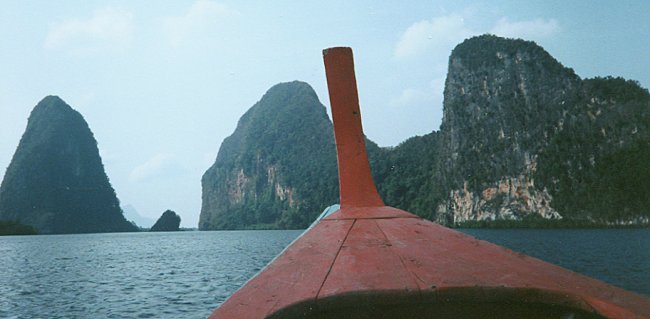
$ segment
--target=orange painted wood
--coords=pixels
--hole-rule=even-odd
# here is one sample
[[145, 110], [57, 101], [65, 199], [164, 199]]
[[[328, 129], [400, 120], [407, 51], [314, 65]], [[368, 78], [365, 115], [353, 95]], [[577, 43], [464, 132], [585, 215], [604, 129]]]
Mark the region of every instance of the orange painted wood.
[[358, 293], [366, 291], [386, 290], [397, 291], [417, 291], [418, 287], [410, 272], [403, 266], [398, 255], [391, 250], [391, 243], [382, 233], [374, 219], [358, 219], [354, 224], [333, 266], [330, 274], [326, 280], [318, 298], [324, 298], [335, 295]]
[[402, 218], [377, 220], [377, 224], [390, 242], [394, 251], [404, 260], [406, 268], [414, 275], [421, 290], [426, 290], [477, 286], [486, 287], [531, 288], [562, 292], [578, 296], [603, 313], [607, 313], [605, 303], [616, 313], [624, 309], [633, 309], [642, 314], [650, 314], [650, 299], [627, 291], [548, 263], [472, 237], [424, 220]]
[[342, 208], [335, 212], [325, 218], [326, 220], [345, 219], [354, 219], [377, 218], [418, 218], [417, 216], [408, 212], [391, 207], [385, 206], [380, 207], [375, 207], [370, 211], [362, 207], [350, 207]]
[[362, 127], [352, 52], [350, 48], [340, 47], [323, 50], [323, 54], [331, 106], [338, 158], [340, 193], [340, 203], [343, 208], [348, 206], [369, 207], [385, 206], [379, 196], [372, 178], [366, 152], [364, 136]]
[[270, 313], [300, 301], [315, 299], [324, 281], [339, 250], [353, 223], [353, 220], [334, 220], [319, 223], [296, 241], [264, 269], [214, 311], [210, 318], [263, 318]]

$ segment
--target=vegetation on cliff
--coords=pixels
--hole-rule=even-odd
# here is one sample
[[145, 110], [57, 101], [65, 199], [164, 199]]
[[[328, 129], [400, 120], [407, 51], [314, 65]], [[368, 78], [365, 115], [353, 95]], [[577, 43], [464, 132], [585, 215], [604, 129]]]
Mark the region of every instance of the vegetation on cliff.
[[374, 150], [375, 146], [372, 142], [366, 143], [369, 150], [369, 158], [374, 178], [381, 196], [387, 205], [400, 208], [424, 217], [430, 217], [430, 208], [434, 206], [432, 195], [434, 191], [433, 179], [435, 166], [438, 155], [438, 149], [437, 145], [439, 138], [439, 132], [433, 132], [423, 136], [412, 137], [393, 148]]
[[538, 176], [541, 187], [548, 187], [554, 198], [553, 205], [567, 217], [574, 219], [582, 219], [602, 223], [637, 223], [643, 220], [647, 223], [650, 212], [650, 189], [647, 184], [650, 179], [650, 109], [650, 95], [647, 89], [641, 88], [636, 82], [617, 78], [608, 77], [584, 80], [582, 90], [583, 97], [561, 131], [550, 139], [549, 147], [540, 152]]
[[25, 130], [0, 187], [0, 220], [16, 222], [34, 227], [39, 233], [73, 233], [134, 231], [138, 229], [124, 218], [114, 191], [105, 173], [94, 136], [82, 116], [57, 96], [48, 96], [38, 103], [31, 113]]
[[[436, 205], [432, 218], [447, 224], [508, 219], [539, 223], [536, 219], [562, 219], [562, 225], [619, 225], [648, 223], [650, 188], [643, 186], [643, 179], [647, 180], [650, 143], [650, 94], [633, 81], [610, 77], [582, 80], [570, 69], [563, 66], [534, 42], [485, 35], [467, 40], [456, 47], [450, 56], [449, 69], [445, 90], [444, 116], [441, 128], [440, 156], [436, 171], [434, 201]], [[554, 225], [561, 223], [549, 221]]]
[[252, 107], [241, 118], [234, 133], [223, 141], [213, 166], [206, 171], [202, 179], [203, 200], [199, 225], [200, 230], [258, 228], [303, 228], [310, 224], [323, 208], [323, 203], [333, 203], [337, 201], [338, 192], [336, 160], [332, 127], [325, 110], [313, 90], [308, 84], [298, 81], [275, 85]]

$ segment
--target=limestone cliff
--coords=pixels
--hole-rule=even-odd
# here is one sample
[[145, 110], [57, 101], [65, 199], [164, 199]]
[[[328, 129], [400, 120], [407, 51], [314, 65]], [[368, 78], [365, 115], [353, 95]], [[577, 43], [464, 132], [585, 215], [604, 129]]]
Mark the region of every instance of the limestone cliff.
[[335, 148], [332, 127], [324, 107], [319, 101], [314, 91], [307, 83], [295, 82], [276, 84], [252, 107], [240, 119], [234, 133], [223, 141], [214, 164], [202, 176], [202, 206], [199, 224], [200, 230], [258, 228], [299, 228], [308, 226], [325, 206], [337, 202], [338, 192]]
[[138, 229], [123, 217], [116, 195], [106, 175], [97, 147], [97, 142], [81, 114], [74, 110], [57, 96], [48, 96], [38, 103], [31, 113], [25, 132], [22, 137], [0, 187], [0, 220], [16, 222], [34, 227], [40, 233], [76, 233], [99, 232], [134, 231]]
[[[449, 59], [449, 66], [444, 95], [444, 112], [440, 135], [440, 151], [435, 177], [437, 204], [431, 218], [445, 224], [452, 224], [469, 220], [522, 219], [533, 216], [549, 219], [580, 218], [596, 221], [610, 220], [611, 212], [602, 211], [584, 196], [594, 191], [588, 182], [598, 184], [597, 174], [621, 175], [602, 166], [607, 157], [636, 145], [640, 153], [647, 154], [648, 118], [648, 92], [631, 81], [615, 79], [582, 80], [570, 69], [563, 66], [544, 50], [533, 42], [500, 38], [495, 36], [485, 35], [466, 40], [454, 49]], [[632, 218], [649, 213], [646, 209], [635, 209], [625, 216]], [[636, 207], [641, 206], [636, 200], [628, 203]], [[617, 201], [621, 209], [630, 206]], [[615, 133], [617, 138], [606, 137]], [[603, 201], [590, 196], [596, 202]], [[628, 115], [626, 124], [624, 114]]]

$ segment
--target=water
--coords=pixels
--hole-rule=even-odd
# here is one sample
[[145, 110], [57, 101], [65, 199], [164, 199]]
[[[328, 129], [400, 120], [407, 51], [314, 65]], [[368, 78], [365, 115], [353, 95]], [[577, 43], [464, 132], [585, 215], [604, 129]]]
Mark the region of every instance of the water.
[[[207, 318], [212, 311], [294, 239], [302, 231], [231, 231], [217, 232], [138, 233], [0, 237], [0, 318]], [[477, 230], [461, 230], [480, 239], [485, 239], [637, 292], [650, 296], [650, 229], [614, 230]]]
[[214, 309], [273, 258], [301, 232], [297, 231], [254, 231], [96, 234], [10, 237], [0, 237], [0, 318], [207, 318]]
[[561, 266], [580, 273], [650, 297], [650, 229], [542, 229], [538, 230], [512, 229], [467, 229], [461, 230], [470, 235]]

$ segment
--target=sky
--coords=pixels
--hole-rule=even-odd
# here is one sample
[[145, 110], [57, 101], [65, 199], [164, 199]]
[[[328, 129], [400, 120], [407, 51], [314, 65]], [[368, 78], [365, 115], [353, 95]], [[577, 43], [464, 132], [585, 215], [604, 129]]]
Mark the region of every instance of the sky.
[[46, 95], [57, 95], [82, 114], [95, 135], [107, 175], [122, 205], [132, 205], [141, 215], [156, 219], [168, 208], [180, 214], [183, 227], [197, 227], [201, 204], [201, 175], [213, 164], [221, 142], [234, 131], [239, 117], [277, 83], [299, 80], [311, 84], [324, 105], [330, 108], [321, 51], [327, 47], [352, 46], [365, 134], [381, 146], [394, 146], [412, 136], [426, 134], [439, 128], [442, 117], [442, 94], [450, 51], [467, 37], [488, 33], [535, 41], [564, 65], [571, 68], [582, 78], [611, 75], [636, 80], [644, 87], [650, 87], [650, 1], [626, 1], [436, 1], [229, 1], [219, 0], [147, 1], [143, 0], [23, 1], [0, 0], [0, 179], [4, 175], [24, 131], [31, 109]]

